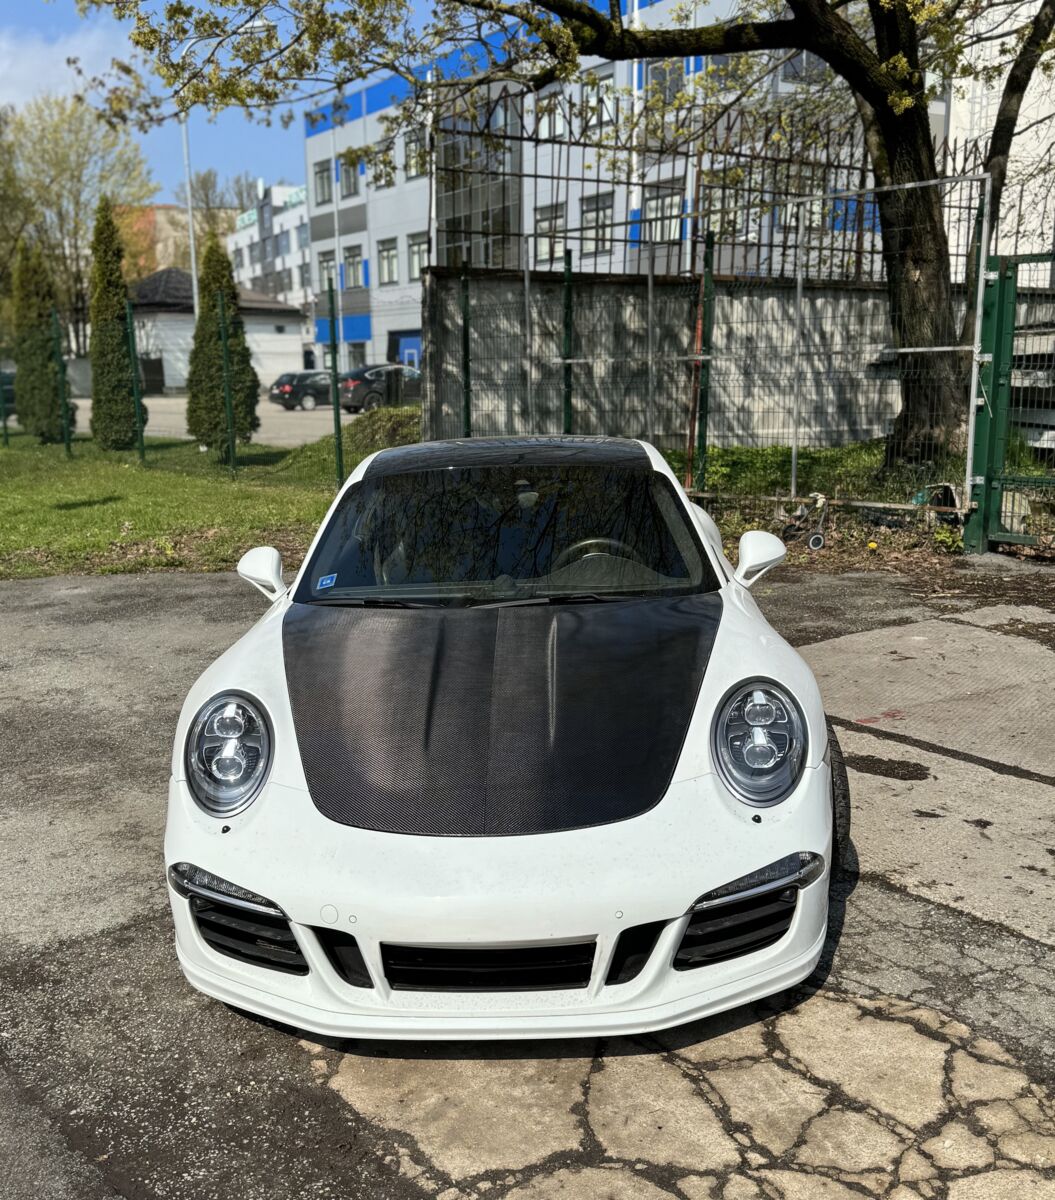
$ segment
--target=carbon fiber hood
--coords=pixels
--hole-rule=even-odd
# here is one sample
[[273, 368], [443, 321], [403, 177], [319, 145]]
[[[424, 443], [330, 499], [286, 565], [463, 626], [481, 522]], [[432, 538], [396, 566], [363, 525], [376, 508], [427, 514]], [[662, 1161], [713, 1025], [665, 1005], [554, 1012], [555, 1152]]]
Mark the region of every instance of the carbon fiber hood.
[[347, 825], [386, 832], [440, 836], [495, 836], [552, 832], [618, 821], [646, 811], [661, 799], [673, 775], [720, 621], [722, 597], [712, 594], [578, 605], [476, 609], [379, 609], [292, 604], [283, 621], [283, 646], [286, 676], [298, 744], [311, 799], [324, 816]]

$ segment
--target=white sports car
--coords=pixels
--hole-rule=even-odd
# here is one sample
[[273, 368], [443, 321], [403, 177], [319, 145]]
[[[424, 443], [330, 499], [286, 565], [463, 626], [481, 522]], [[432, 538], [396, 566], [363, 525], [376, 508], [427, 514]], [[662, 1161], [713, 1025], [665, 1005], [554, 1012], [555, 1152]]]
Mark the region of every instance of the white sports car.
[[198, 678], [185, 703], [175, 737], [165, 851], [179, 960], [189, 982], [209, 995], [288, 1025], [330, 1036], [428, 1039], [580, 1036], [646, 1031], [695, 1019], [784, 989], [812, 972], [826, 937], [829, 879], [847, 845], [850, 812], [845, 775], [810, 669], [763, 619], [747, 589], [785, 554], [780, 541], [764, 531], [745, 534], [734, 574], [713, 521], [688, 499], [658, 451], [641, 442], [583, 436], [434, 442], [384, 451], [362, 462], [337, 496], [292, 586], [285, 588], [278, 552], [262, 547], [245, 554], [238, 571], [272, 601], [261, 620]]

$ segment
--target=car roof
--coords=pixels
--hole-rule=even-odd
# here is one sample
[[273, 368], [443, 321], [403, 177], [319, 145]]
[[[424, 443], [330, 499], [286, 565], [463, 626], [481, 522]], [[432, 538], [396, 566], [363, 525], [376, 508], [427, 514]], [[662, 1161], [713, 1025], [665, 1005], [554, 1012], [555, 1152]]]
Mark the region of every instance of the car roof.
[[649, 457], [641, 442], [629, 439], [567, 435], [563, 436], [542, 436], [475, 438], [430, 442], [386, 449], [378, 453], [367, 468], [364, 478], [432, 469], [447, 466], [507, 466], [614, 465], [650, 467]]

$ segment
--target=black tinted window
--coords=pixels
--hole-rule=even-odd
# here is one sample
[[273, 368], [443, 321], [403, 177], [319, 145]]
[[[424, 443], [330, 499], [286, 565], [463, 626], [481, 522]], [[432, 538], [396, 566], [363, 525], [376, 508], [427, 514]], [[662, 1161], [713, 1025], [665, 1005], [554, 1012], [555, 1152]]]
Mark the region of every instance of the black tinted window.
[[650, 469], [622, 465], [520, 466], [439, 469], [371, 478], [347, 491], [325, 531], [298, 592], [297, 600], [384, 597], [443, 603], [456, 603], [581, 594], [670, 594], [710, 590], [718, 585], [682, 505], [667, 481]]

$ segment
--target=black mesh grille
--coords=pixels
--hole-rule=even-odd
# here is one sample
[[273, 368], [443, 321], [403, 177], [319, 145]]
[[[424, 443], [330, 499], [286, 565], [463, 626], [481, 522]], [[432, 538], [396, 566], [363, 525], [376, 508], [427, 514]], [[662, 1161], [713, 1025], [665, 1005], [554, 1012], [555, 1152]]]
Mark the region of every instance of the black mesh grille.
[[335, 971], [347, 983], [354, 987], [371, 988], [373, 983], [359, 947], [354, 936], [337, 929], [321, 927], [312, 927], [314, 932]]
[[652, 953], [659, 935], [668, 922], [660, 921], [640, 925], [626, 929], [620, 933], [606, 979], [606, 985], [618, 984], [631, 981], [641, 972]]
[[762, 949], [779, 941], [787, 932], [793, 919], [798, 893], [797, 888], [787, 888], [742, 900], [736, 900], [704, 910], [694, 915], [685, 933], [673, 963], [675, 970], [686, 970], [724, 961]]
[[524, 991], [585, 988], [590, 980], [596, 942], [590, 941], [570, 945], [505, 948], [454, 948], [414, 947], [382, 944], [381, 953], [388, 984], [396, 990], [471, 992]]
[[190, 900], [191, 912], [203, 939], [211, 948], [221, 954], [253, 965], [300, 975], [308, 974], [308, 966], [287, 920], [284, 916], [252, 912], [236, 906], [192, 896]]

